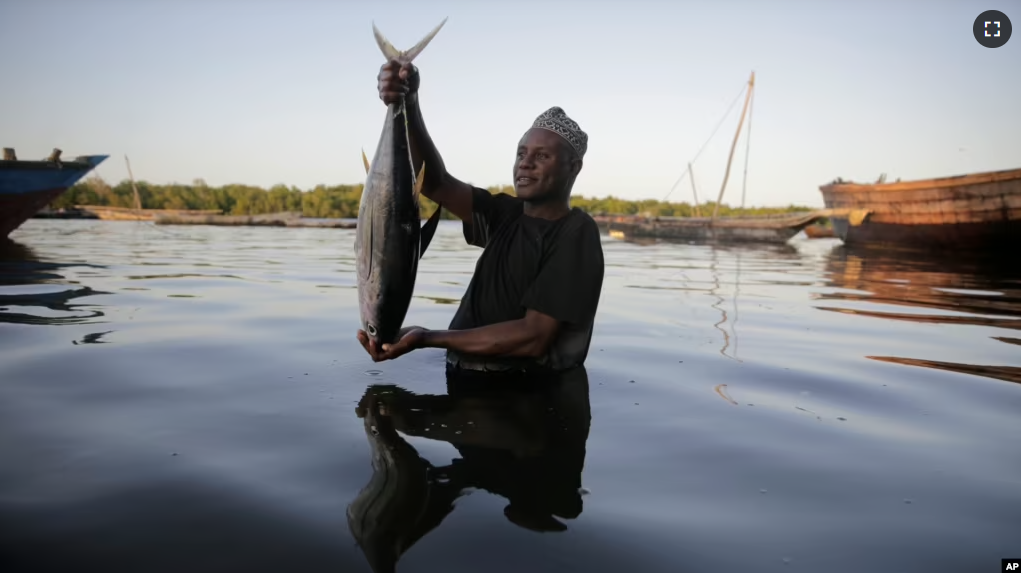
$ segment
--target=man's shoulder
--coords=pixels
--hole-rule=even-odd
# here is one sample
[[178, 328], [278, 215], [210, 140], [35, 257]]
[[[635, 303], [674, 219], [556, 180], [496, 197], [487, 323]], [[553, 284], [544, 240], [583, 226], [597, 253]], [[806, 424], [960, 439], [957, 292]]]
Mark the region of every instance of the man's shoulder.
[[592, 216], [584, 210], [578, 207], [572, 207], [571, 211], [578, 227], [582, 229], [586, 232], [594, 231], [598, 233], [598, 225]]
[[493, 193], [489, 190], [472, 186], [473, 192], [476, 196], [480, 196], [489, 203], [496, 205], [523, 205], [523, 200], [513, 195], [500, 191], [502, 192]]
[[593, 238], [599, 241], [600, 231], [598, 225], [590, 214], [583, 210], [577, 207], [573, 207], [569, 216], [565, 218], [563, 229], [565, 234], [578, 237]]

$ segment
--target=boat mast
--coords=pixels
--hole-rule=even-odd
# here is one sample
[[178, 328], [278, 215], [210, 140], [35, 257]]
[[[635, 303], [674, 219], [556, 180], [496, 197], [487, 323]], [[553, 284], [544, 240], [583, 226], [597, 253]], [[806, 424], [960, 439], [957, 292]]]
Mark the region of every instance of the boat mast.
[[691, 163], [690, 161], [688, 164], [688, 173], [690, 178], [693, 191], [694, 201], [694, 208], [696, 217], [701, 217], [701, 214], [695, 181]]
[[741, 209], [745, 208], [746, 189], [747, 183], [747, 175], [750, 152], [750, 138], [752, 127], [752, 120], [754, 105], [754, 94], [749, 102], [748, 121], [748, 128], [746, 134], [746, 146], [744, 170], [743, 175], [742, 190]]
[[719, 195], [713, 211], [712, 220], [715, 221], [729, 177], [730, 168], [743, 123], [747, 113], [754, 86], [755, 74], [753, 70], [748, 83], [748, 89], [737, 129], [732, 144], [729, 154], [723, 181]]
[[139, 193], [136, 186], [131, 169], [129, 160], [127, 155], [125, 155], [125, 159], [128, 172], [134, 195], [136, 207], [136, 211], [141, 211], [142, 207]]

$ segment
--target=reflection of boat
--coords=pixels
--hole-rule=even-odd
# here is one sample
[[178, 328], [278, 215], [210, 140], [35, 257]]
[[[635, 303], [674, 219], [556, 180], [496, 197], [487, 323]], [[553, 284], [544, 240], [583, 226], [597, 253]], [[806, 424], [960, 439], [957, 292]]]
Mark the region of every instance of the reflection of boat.
[[[504, 516], [515, 525], [535, 531], [563, 531], [568, 527], [558, 519], [574, 519], [582, 512], [581, 479], [590, 420], [587, 374], [582, 366], [540, 385], [517, 379], [502, 384], [491, 376], [469, 381], [448, 378], [448, 395], [416, 395], [395, 386], [376, 385], [368, 388], [357, 409], [372, 451], [373, 476], [347, 508], [349, 528], [374, 572], [395, 571], [397, 560], [425, 535], [434, 529], [454, 510], [454, 502], [469, 488], [480, 489], [507, 499]], [[449, 442], [462, 457], [440, 468], [422, 458], [401, 434]]]
[[[817, 300], [907, 307], [904, 312], [830, 306], [816, 306], [821, 310], [906, 322], [1021, 330], [1021, 269], [1003, 256], [982, 257], [976, 256], [970, 259], [943, 259], [922, 253], [898, 254], [889, 251], [841, 246], [832, 251], [826, 264], [829, 286], [849, 291], [814, 295]], [[1010, 366], [965, 364], [932, 359], [889, 356], [866, 356], [872, 360], [969, 374], [1017, 382], [1021, 382], [1021, 368]], [[1016, 344], [1020, 341], [1014, 337], [988, 336], [999, 343]]]
[[741, 262], [740, 250], [736, 254], [736, 269], [735, 286], [733, 300], [734, 320], [730, 327], [734, 337], [734, 356], [727, 355], [727, 350], [730, 345], [730, 334], [720, 325], [725, 325], [728, 320], [727, 311], [719, 305], [723, 304], [724, 298], [717, 293], [720, 287], [719, 275], [716, 271], [718, 263], [717, 249], [712, 248], [712, 260], [709, 268], [713, 278], [713, 287], [709, 288], [709, 293], [718, 300], [710, 306], [721, 313], [721, 319], [713, 325], [723, 336], [723, 345], [720, 351], [720, 355], [741, 362], [737, 355], [737, 344], [738, 340], [736, 328], [738, 317], [738, 297], [740, 286]]
[[[14, 241], [0, 238], [0, 286], [17, 286], [51, 284], [62, 286], [63, 290], [45, 292], [33, 291], [20, 294], [0, 294], [0, 323], [52, 325], [93, 323], [105, 315], [92, 305], [77, 304], [72, 301], [79, 298], [110, 293], [94, 290], [88, 286], [65, 284], [64, 277], [56, 272], [67, 265], [42, 261], [30, 247]], [[48, 312], [43, 316], [38, 316], [14, 309], [45, 308]], [[77, 266], [91, 266], [83, 263], [73, 263]]]
[[44, 161], [18, 160], [13, 149], [4, 148], [3, 157], [0, 161], [0, 238], [7, 237], [33, 215], [58, 197], [108, 157], [104, 155], [80, 156], [70, 161], [61, 161], [61, 150], [57, 149]]
[[[948, 259], [917, 254], [900, 255], [877, 249], [867, 249], [839, 246], [831, 252], [826, 263], [828, 286], [861, 292], [837, 292], [815, 295], [817, 300], [832, 301], [865, 301], [878, 304], [949, 311], [952, 315], [926, 314], [907, 314], [821, 307], [826, 310], [885, 317], [890, 319], [951, 324], [966, 324], [1017, 328], [1021, 326], [1021, 270], [1004, 257], [974, 257], [968, 260]], [[973, 316], [962, 315], [970, 312]]]
[[1021, 169], [904, 182], [865, 184], [837, 181], [820, 187], [827, 209], [852, 210], [851, 214], [833, 214], [832, 219], [837, 235], [848, 245], [865, 244], [933, 249], [1016, 250], [1021, 241]]
[[893, 357], [875, 356], [869, 356], [868, 358], [879, 361], [912, 366], [917, 366], [988, 377], [1012, 382], [1021, 383], [1021, 368], [1006, 366], [972, 365], [926, 360]]

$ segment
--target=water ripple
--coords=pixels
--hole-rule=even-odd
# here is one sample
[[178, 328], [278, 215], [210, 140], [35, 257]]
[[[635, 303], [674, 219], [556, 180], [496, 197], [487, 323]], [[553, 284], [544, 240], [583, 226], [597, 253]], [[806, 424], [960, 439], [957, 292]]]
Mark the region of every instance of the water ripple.
[[[404, 491], [393, 507], [418, 508], [399, 530], [415, 546], [401, 555], [399, 570], [674, 571], [835, 571], [980, 570], [1017, 547], [1016, 511], [1021, 472], [1016, 436], [1021, 432], [1021, 269], [1010, 261], [934, 259], [848, 249], [836, 242], [796, 239], [785, 247], [717, 247], [604, 238], [606, 278], [589, 359], [586, 397], [592, 420], [582, 442], [564, 450], [558, 431], [589, 426], [563, 417], [556, 432], [535, 421], [559, 410], [512, 399], [493, 405], [478, 397], [452, 401], [443, 373], [443, 352], [423, 349], [393, 362], [373, 363], [354, 339], [358, 316], [352, 230], [153, 226], [149, 223], [32, 220], [0, 246], [0, 522], [0, 552], [39, 570], [90, 569], [146, 571], [287, 569], [300, 554], [303, 569], [370, 571], [348, 522], [348, 508], [374, 478], [372, 440], [387, 439], [406, 476], [422, 469], [431, 481], [428, 500]], [[407, 322], [440, 329], [449, 323], [481, 252], [464, 244], [459, 224], [444, 222], [421, 268]], [[394, 438], [381, 418], [366, 433], [364, 399], [374, 391], [410, 405], [381, 411], [402, 430]]]

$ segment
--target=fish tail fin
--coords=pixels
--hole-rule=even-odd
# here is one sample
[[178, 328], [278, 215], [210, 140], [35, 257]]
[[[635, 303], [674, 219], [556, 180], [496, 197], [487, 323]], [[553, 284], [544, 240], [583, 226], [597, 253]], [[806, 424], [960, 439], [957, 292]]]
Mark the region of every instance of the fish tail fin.
[[437, 34], [447, 21], [447, 17], [427, 35], [414, 46], [408, 50], [402, 51], [395, 48], [383, 35], [373, 23], [373, 31], [377, 44], [388, 61], [397, 61], [403, 64], [412, 62], [425, 48]]
[[364, 166], [365, 168], [366, 174], [368, 174], [370, 170], [370, 164], [363, 148], [361, 152]]

